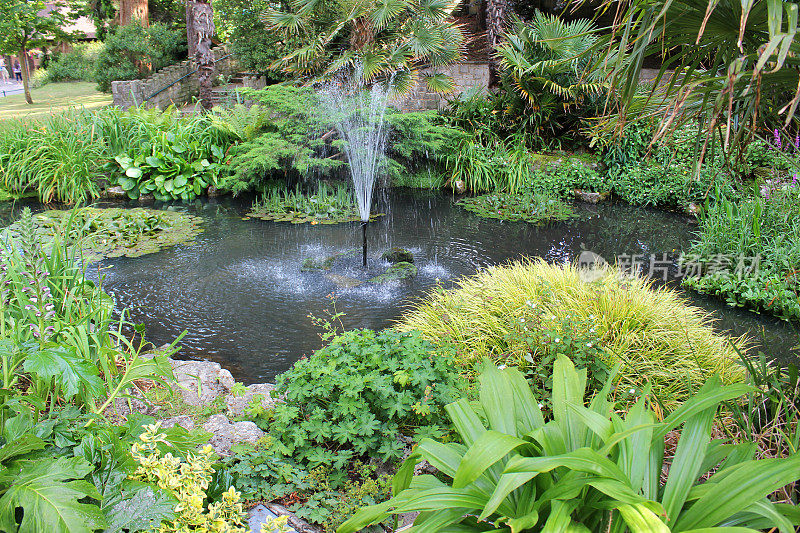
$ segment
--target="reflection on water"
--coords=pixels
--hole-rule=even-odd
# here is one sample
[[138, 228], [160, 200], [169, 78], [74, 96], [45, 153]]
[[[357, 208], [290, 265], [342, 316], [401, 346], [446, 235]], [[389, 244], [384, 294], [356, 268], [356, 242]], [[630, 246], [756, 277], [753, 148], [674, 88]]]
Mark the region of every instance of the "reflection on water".
[[[236, 378], [247, 383], [269, 380], [321, 344], [309, 315], [324, 316], [333, 296], [345, 327], [383, 328], [399, 317], [406, 306], [438, 283], [447, 286], [460, 276], [473, 274], [477, 269], [526, 256], [542, 257], [551, 262], [574, 261], [582, 250], [590, 250], [613, 262], [615, 256], [666, 254], [672, 260], [688, 246], [696, 229], [683, 215], [621, 205], [582, 206], [583, 219], [542, 227], [482, 219], [452, 205], [450, 197], [434, 193], [383, 193], [377, 200], [379, 210], [387, 214], [369, 225], [368, 237], [372, 274], [379, 272], [381, 252], [394, 245], [412, 250], [420, 273], [413, 281], [340, 287], [330, 277], [318, 272], [299, 272], [305, 257], [324, 258], [360, 245], [360, 224], [320, 225], [297, 225], [242, 219], [250, 200], [213, 199], [182, 208], [205, 219], [205, 232], [191, 243], [142, 257], [107, 260], [100, 265], [106, 291], [113, 295], [119, 308], [129, 308], [132, 320], [146, 324], [148, 338], [157, 344], [168, 342], [185, 329], [182, 356], [215, 360], [231, 370]], [[766, 337], [767, 353], [783, 359], [796, 359], [792, 349], [798, 342], [797, 332], [787, 323], [729, 307], [711, 298], [690, 296], [695, 303], [714, 311], [720, 319], [719, 328]], [[336, 274], [356, 278], [364, 278], [357, 261], [350, 261]], [[670, 284], [674, 284], [675, 267], [670, 270]]]

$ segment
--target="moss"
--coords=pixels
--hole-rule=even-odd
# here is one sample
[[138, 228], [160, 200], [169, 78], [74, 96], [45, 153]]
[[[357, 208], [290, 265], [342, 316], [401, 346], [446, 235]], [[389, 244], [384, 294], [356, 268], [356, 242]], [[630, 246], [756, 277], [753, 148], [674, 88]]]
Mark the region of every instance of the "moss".
[[411, 263], [407, 262], [399, 262], [392, 265], [382, 274], [369, 279], [368, 282], [375, 283], [382, 283], [410, 279], [416, 276], [418, 272], [417, 267]]

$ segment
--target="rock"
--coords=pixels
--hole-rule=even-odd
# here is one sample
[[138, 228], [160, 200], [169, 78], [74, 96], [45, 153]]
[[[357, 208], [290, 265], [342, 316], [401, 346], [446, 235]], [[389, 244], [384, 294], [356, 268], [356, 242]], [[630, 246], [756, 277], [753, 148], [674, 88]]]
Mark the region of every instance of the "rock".
[[413, 263], [414, 261], [413, 255], [410, 251], [403, 248], [398, 247], [394, 247], [382, 254], [381, 259], [393, 264], [404, 262]]
[[128, 198], [126, 191], [119, 185], [107, 188], [103, 193], [103, 197], [107, 199], [119, 200], [123, 200]]
[[690, 203], [687, 207], [686, 210], [686, 214], [696, 217], [699, 217], [701, 213], [701, 207], [694, 203]]
[[329, 274], [331, 273], [325, 275], [325, 278], [331, 281], [341, 288], [353, 288], [362, 285], [363, 283], [362, 281], [351, 277], [335, 274]]
[[466, 191], [466, 185], [464, 181], [462, 180], [456, 180], [453, 184], [453, 189], [456, 193], [457, 194], [464, 194]]
[[595, 192], [587, 191], [580, 189], [575, 189], [573, 192], [576, 198], [581, 201], [589, 203], [596, 204], [608, 198], [610, 194], [608, 191], [604, 192]]
[[148, 415], [154, 415], [160, 408], [160, 406], [155, 405], [145, 398], [138, 388], [132, 387], [124, 391], [125, 396], [115, 398], [114, 402], [109, 414], [125, 417], [133, 412]]
[[246, 443], [254, 445], [264, 436], [264, 432], [253, 422], [249, 421], [243, 421], [231, 423], [226, 415], [218, 414], [213, 416], [204, 424], [203, 429], [213, 434], [210, 440], [211, 446], [216, 450], [219, 455], [224, 456], [230, 455], [232, 446], [239, 443]]
[[261, 404], [263, 408], [268, 409], [273, 408], [277, 400], [272, 398], [270, 393], [274, 390], [275, 386], [268, 383], [254, 384], [247, 387], [247, 391], [242, 395], [237, 397], [231, 394], [226, 397], [227, 413], [227, 417], [239, 417], [244, 415], [246, 410], [251, 404], [255, 397], [261, 395]]
[[234, 385], [234, 380], [230, 372], [222, 368], [219, 363], [211, 362], [170, 360], [174, 373], [177, 386], [180, 390], [184, 400], [187, 404], [195, 406], [212, 403], [218, 396], [227, 394]]
[[189, 431], [193, 430], [195, 427], [195, 422], [190, 416], [186, 415], [177, 416], [168, 418], [161, 420], [161, 428], [166, 429], [174, 427], [179, 426]]
[[390, 266], [385, 273], [367, 280], [373, 283], [383, 283], [392, 281], [405, 280], [410, 279], [416, 276], [418, 272], [417, 267], [411, 263], [407, 262], [400, 262]]

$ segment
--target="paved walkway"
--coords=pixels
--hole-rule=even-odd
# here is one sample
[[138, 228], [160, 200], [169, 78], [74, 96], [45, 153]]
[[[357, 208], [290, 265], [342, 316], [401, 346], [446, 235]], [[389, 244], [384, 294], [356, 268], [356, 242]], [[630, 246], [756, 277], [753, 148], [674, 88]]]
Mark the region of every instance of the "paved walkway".
[[7, 82], [0, 82], [0, 97], [8, 96], [8, 95], [21, 93], [23, 90], [23, 84], [20, 82], [9, 81]]

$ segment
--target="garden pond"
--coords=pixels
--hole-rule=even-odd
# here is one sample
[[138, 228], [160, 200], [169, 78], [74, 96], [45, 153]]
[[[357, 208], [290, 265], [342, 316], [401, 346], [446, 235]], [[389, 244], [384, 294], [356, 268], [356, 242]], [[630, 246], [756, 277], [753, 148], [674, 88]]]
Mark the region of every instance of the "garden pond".
[[[167, 208], [187, 212], [199, 218], [203, 231], [193, 241], [138, 257], [107, 258], [89, 267], [89, 278], [103, 277], [103, 289], [114, 297], [117, 307], [128, 309], [132, 321], [145, 324], [148, 339], [157, 345], [170, 342], [184, 330], [182, 357], [218, 361], [243, 383], [272, 381], [274, 376], [288, 369], [296, 359], [320, 347], [321, 341], [312, 317], [325, 318], [329, 312], [342, 312], [340, 319], [344, 328], [383, 328], [392, 324], [413, 301], [438, 286], [447, 287], [461, 276], [473, 274], [479, 269], [522, 257], [542, 257], [551, 262], [575, 261], [587, 250], [613, 262], [616, 258], [624, 264], [639, 255], [658, 283], [680, 286], [678, 256], [688, 249], [697, 227], [684, 215], [614, 203], [578, 204], [579, 218], [543, 226], [481, 218], [455, 205], [450, 194], [393, 189], [378, 194], [374, 211], [386, 214], [369, 223], [367, 235], [370, 265], [365, 272], [360, 265], [361, 226], [358, 222], [329, 225], [279, 223], [249, 218], [252, 197], [206, 199], [187, 205], [174, 205]], [[715, 299], [687, 292], [690, 301], [716, 314], [719, 330], [752, 337], [757, 350], [784, 361], [796, 361], [799, 336], [794, 325], [741, 309], [731, 308]], [[379, 256], [394, 246], [412, 251], [418, 275], [410, 279], [380, 283], [369, 281], [390, 266]], [[330, 270], [300, 270], [309, 259], [321, 263], [339, 253]], [[5, 218], [10, 219], [12, 210], [7, 204]]]

